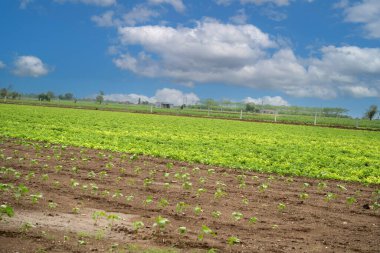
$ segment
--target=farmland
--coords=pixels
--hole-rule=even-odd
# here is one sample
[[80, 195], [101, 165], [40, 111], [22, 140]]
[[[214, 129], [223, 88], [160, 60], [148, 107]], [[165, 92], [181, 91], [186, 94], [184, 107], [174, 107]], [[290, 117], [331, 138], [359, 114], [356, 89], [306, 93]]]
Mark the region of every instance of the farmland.
[[48, 108], [29, 106], [0, 105], [1, 135], [98, 149], [103, 149], [140, 154], [206, 164], [239, 168], [261, 172], [272, 172], [281, 174], [345, 180], [369, 183], [380, 183], [380, 132], [320, 128], [316, 127], [283, 125], [180, 117], [112, 112], [55, 108]]
[[175, 252], [377, 252], [380, 235], [379, 221], [380, 183], [380, 132], [287, 125], [157, 115], [0, 104], [0, 191], [1, 203], [0, 238], [1, 252]]

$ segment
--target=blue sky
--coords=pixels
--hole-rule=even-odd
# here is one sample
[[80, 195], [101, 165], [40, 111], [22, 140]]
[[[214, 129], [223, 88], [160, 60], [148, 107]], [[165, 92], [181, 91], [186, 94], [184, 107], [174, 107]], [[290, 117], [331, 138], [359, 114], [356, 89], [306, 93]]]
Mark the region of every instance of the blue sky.
[[78, 97], [90, 96], [103, 89], [108, 99], [137, 101], [138, 96], [150, 101], [161, 100], [180, 103], [186, 100], [189, 104], [203, 98], [209, 98], [283, 105], [346, 107], [354, 117], [360, 116], [372, 104], [380, 104], [380, 0], [339, 0], [335, 1], [316, 0], [141, 0], [2, 0], [0, 4], [0, 87], [12, 86], [16, 91], [37, 93], [51, 90], [57, 93], [72, 92]]

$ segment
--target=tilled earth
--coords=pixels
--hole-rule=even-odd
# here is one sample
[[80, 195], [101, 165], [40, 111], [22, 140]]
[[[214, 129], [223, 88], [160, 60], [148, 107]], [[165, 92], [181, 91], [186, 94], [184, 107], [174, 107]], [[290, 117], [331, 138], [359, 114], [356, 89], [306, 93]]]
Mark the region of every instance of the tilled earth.
[[[217, 252], [380, 252], [380, 241], [379, 186], [328, 180], [290, 177], [231, 169], [107, 151], [73, 147], [16, 139], [1, 138], [0, 143], [0, 203], [14, 207], [14, 217], [2, 216], [0, 223], [0, 252], [195, 252], [206, 252], [212, 249]], [[160, 215], [162, 227], [155, 225]], [[166, 218], [168, 223], [162, 222]]]

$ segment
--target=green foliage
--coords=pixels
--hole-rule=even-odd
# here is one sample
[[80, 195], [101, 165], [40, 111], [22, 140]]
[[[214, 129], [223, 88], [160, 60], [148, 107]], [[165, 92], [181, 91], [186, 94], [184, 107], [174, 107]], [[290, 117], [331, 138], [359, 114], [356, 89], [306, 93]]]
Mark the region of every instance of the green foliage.
[[14, 215], [14, 210], [10, 205], [2, 204], [4, 205], [0, 205], [0, 220], [2, 220], [3, 215], [7, 215], [9, 217], [13, 217]]
[[[140, 154], [169, 158], [184, 161], [236, 168], [241, 168], [265, 172], [308, 177], [336, 179], [372, 183], [380, 183], [380, 161], [377, 154], [372, 147], [380, 147], [380, 132], [360, 131], [288, 125], [216, 120], [197, 118], [174, 117], [85, 110], [70, 110], [62, 108], [55, 108], [24, 106], [1, 104], [0, 124], [0, 136], [18, 137], [70, 145], [132, 153], [131, 162]], [[227, 133], [234, 133], [233, 139], [229, 137]], [[208, 173], [214, 173], [213, 169], [209, 169]]]

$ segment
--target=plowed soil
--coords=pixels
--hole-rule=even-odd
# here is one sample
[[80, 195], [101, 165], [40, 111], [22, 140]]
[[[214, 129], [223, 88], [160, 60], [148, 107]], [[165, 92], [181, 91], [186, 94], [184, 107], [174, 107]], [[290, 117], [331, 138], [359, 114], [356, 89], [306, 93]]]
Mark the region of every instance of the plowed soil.
[[[23, 140], [2, 138], [0, 142], [0, 183], [14, 186], [0, 191], [1, 204], [8, 204], [14, 208], [14, 217], [3, 216], [0, 222], [0, 252], [180, 252], [206, 252], [212, 248], [220, 252], [380, 252], [380, 215], [375, 202], [379, 202], [379, 186], [345, 182], [273, 175], [175, 161], [108, 151], [64, 146]], [[158, 216], [168, 219], [169, 223], [162, 229], [154, 225]], [[21, 183], [30, 190], [18, 198], [14, 196]], [[145, 224], [138, 230], [133, 226], [137, 220]], [[213, 233], [202, 232], [202, 224], [211, 229]], [[187, 227], [184, 234], [179, 234], [179, 227]], [[95, 213], [104, 213], [97, 219], [92, 218]], [[42, 194], [33, 204], [33, 195]], [[180, 202], [186, 203], [182, 209], [178, 208]], [[232, 236], [240, 239], [233, 244]]]

